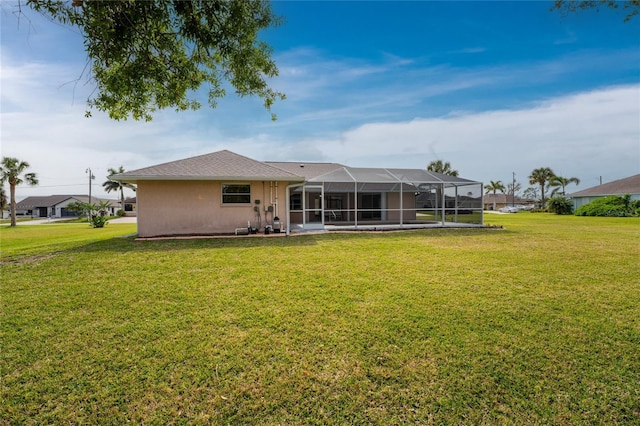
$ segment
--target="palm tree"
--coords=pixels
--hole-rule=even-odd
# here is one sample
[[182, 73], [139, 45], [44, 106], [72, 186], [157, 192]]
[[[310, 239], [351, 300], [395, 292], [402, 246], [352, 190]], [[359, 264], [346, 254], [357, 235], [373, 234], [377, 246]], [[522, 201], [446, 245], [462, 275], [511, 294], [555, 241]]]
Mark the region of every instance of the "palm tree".
[[494, 197], [493, 200], [493, 209], [495, 212], [496, 208], [496, 194], [499, 190], [502, 194], [503, 193], [505, 192], [505, 188], [501, 181], [497, 181], [490, 181], [490, 183], [489, 184], [485, 186], [486, 192], [487, 194], [491, 192], [493, 192]]
[[0, 219], [4, 219], [4, 217], [2, 213], [5, 209], [7, 206], [8, 202], [5, 189], [3, 186], [0, 186]]
[[106, 192], [109, 193], [113, 191], [120, 191], [120, 198], [121, 208], [124, 213], [124, 188], [128, 188], [135, 191], [135, 186], [129, 183], [121, 182], [109, 179], [111, 176], [125, 172], [123, 166], [120, 166], [117, 170], [113, 168], [108, 168], [108, 180], [103, 183], [102, 185]]
[[[458, 176], [458, 171], [453, 169], [452, 168], [450, 162], [444, 162], [441, 160], [436, 160], [431, 162], [427, 166], [427, 171], [434, 172], [444, 174], [456, 177]], [[436, 206], [442, 198], [444, 194], [444, 185], [442, 184], [436, 188]], [[443, 199], [442, 207], [444, 216], [444, 208], [446, 203]]]
[[456, 177], [458, 176], [458, 171], [452, 169], [450, 162], [444, 162], [441, 160], [437, 160], [429, 163], [426, 170], [433, 172], [444, 174]]
[[575, 183], [576, 185], [580, 185], [580, 180], [575, 177], [567, 178], [559, 176], [553, 176], [549, 181], [549, 186], [554, 188], [550, 195], [553, 196], [557, 193], [560, 192], [562, 196], [565, 196], [565, 189], [567, 185], [571, 183]]
[[545, 206], [545, 185], [555, 174], [549, 167], [540, 168], [534, 169], [531, 173], [529, 177], [529, 183], [533, 185], [534, 184], [539, 184], [541, 191], [541, 202], [542, 206]]
[[32, 186], [39, 184], [35, 173], [26, 173], [22, 175], [24, 171], [30, 167], [29, 163], [12, 157], [3, 157], [0, 163], [0, 183], [9, 182], [10, 191], [11, 227], [16, 227], [16, 211], [15, 190], [16, 186], [25, 182]]

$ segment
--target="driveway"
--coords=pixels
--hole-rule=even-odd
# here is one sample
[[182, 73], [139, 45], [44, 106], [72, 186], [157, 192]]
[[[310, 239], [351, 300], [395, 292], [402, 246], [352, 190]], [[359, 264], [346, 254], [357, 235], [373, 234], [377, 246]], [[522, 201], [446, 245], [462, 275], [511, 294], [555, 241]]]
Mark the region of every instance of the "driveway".
[[[70, 218], [43, 218], [45, 219], [40, 219], [24, 221], [18, 221], [16, 226], [25, 225], [32, 225], [51, 224], [62, 221], [68, 220]], [[120, 218], [109, 219], [108, 223], [137, 223], [137, 217], [122, 217]], [[10, 222], [0, 224], [0, 226], [10, 226]]]
[[137, 217], [121, 217], [119, 218], [111, 219], [107, 222], [112, 223], [137, 223]]

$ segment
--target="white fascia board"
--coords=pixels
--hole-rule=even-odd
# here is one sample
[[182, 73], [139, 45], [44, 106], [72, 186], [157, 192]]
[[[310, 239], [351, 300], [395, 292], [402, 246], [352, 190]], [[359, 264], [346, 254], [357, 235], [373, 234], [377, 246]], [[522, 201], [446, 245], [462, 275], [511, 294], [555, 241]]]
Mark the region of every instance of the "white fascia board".
[[279, 182], [305, 182], [305, 179], [301, 177], [297, 178], [289, 177], [264, 177], [228, 176], [159, 176], [127, 176], [121, 178], [115, 177], [111, 178], [116, 181], [131, 183], [135, 183], [141, 181], [239, 181], [262, 182], [262, 181]]

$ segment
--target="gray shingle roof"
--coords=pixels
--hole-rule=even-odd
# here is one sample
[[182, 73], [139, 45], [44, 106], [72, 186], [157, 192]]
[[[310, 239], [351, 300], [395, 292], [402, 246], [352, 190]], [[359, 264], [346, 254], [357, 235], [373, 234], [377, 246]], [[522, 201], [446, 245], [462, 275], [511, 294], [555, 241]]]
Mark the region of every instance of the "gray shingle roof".
[[618, 195], [633, 194], [640, 194], [640, 174], [637, 175], [589, 188], [570, 194], [571, 197], [596, 196]]
[[298, 182], [306, 181], [311, 182], [367, 182], [444, 183], [448, 185], [462, 185], [477, 182], [457, 177], [431, 172], [421, 169], [354, 168], [335, 163], [264, 162], [257, 161], [226, 150], [170, 162], [111, 176], [113, 180], [133, 183], [146, 180], [233, 180], [260, 181], [264, 180]]
[[16, 210], [27, 210], [36, 208], [41, 207], [51, 207], [64, 201], [70, 198], [75, 198], [71, 195], [52, 195], [50, 196], [31, 196], [24, 199], [16, 203]]
[[272, 165], [245, 157], [226, 150], [170, 162], [135, 170], [112, 176], [111, 179], [127, 182], [134, 182], [142, 180], [245, 180], [252, 181], [259, 180], [302, 181], [303, 177]]
[[[51, 195], [49, 196], [31, 196], [24, 199], [17, 203], [16, 204], [16, 210], [30, 210], [38, 208], [49, 207], [47, 208], [53, 207], [67, 200], [72, 199], [82, 202], [88, 203], [90, 198], [86, 195]], [[116, 200], [104, 199], [93, 196], [91, 200], [94, 204], [103, 201], [108, 201], [112, 206], [119, 202]]]
[[344, 167], [343, 165], [335, 163], [315, 163], [293, 162], [271, 162], [269, 161], [265, 163], [287, 171], [296, 175], [301, 176], [308, 180]]

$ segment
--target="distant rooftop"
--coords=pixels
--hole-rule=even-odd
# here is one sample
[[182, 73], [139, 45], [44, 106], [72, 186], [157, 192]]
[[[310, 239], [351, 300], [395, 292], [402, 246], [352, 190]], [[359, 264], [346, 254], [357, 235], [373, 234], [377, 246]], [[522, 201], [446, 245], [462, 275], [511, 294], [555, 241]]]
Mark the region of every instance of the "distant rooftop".
[[597, 196], [619, 195], [632, 194], [640, 194], [640, 174], [639, 174], [626, 178], [614, 181], [569, 194], [572, 197]]

